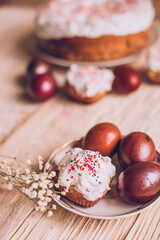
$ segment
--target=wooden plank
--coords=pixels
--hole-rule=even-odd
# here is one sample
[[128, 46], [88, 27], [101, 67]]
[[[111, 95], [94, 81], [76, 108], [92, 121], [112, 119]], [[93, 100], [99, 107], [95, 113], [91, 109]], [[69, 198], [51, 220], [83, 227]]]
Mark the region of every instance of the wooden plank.
[[[54, 149], [70, 139], [77, 138], [86, 133], [87, 130], [97, 122], [106, 121], [111, 121], [118, 125], [124, 134], [134, 130], [142, 130], [151, 134], [157, 145], [159, 138], [157, 131], [157, 125], [160, 121], [159, 106], [155, 104], [156, 98], [151, 96], [150, 97], [151, 89], [156, 94], [158, 90], [156, 86], [151, 87], [147, 84], [144, 84], [140, 90], [128, 96], [127, 101], [125, 96], [111, 95], [107, 96], [99, 102], [93, 105], [85, 106], [69, 100], [67, 101], [65, 96], [57, 94], [56, 97], [43, 104], [41, 108], [11, 136], [7, 140], [0, 148], [0, 152], [6, 154], [15, 155], [19, 157], [19, 159], [26, 159], [30, 156], [34, 160], [36, 155], [40, 154], [47, 158]], [[32, 205], [30, 211], [26, 207], [22, 209], [20, 195], [11, 192], [5, 196], [5, 201], [1, 203], [1, 209], [3, 209], [3, 214], [0, 219], [1, 232], [4, 234], [0, 238], [1, 239], [6, 239], [12, 236], [15, 232], [15, 230], [19, 236], [19, 230], [21, 233], [21, 225], [26, 226], [25, 223], [26, 215], [33, 210]], [[41, 220], [33, 232], [33, 235], [41, 229], [42, 235], [45, 234], [44, 228], [41, 226], [45, 225], [49, 226], [48, 221], [52, 224], [53, 219], [49, 219], [44, 216], [42, 222]], [[138, 105], [134, 109], [135, 103], [134, 99], [136, 99], [143, 91], [143, 95]], [[39, 220], [39, 215], [35, 214], [33, 218], [32, 214], [30, 215], [33, 220], [33, 227]], [[16, 204], [16, 214], [11, 201], [12, 198], [17, 199]], [[12, 226], [9, 226], [8, 231], [4, 233], [4, 229], [8, 226], [8, 222], [12, 222]], [[149, 106], [154, 112], [151, 111], [149, 117], [147, 110]], [[12, 219], [16, 219], [20, 216], [18, 223]], [[73, 217], [68, 217], [68, 221], [69, 223]], [[123, 226], [123, 222], [119, 225], [119, 229]], [[8, 211], [13, 213], [8, 216]], [[155, 109], [151, 108], [154, 103]], [[148, 105], [144, 106], [147, 100]], [[113, 107], [117, 110], [118, 111], [113, 111]], [[130, 112], [130, 108], [135, 110]], [[124, 116], [124, 112], [129, 113]], [[143, 111], [141, 105], [144, 105]], [[119, 106], [121, 106], [121, 110], [119, 110]], [[151, 121], [153, 125], [151, 129]], [[148, 118], [148, 121], [143, 121]], [[155, 112], [157, 116], [155, 119]], [[137, 115], [139, 119], [137, 122]], [[53, 230], [51, 227], [51, 233]]]
[[[150, 209], [147, 210], [147, 212], [143, 212], [139, 217], [131, 230], [127, 236], [126, 239], [127, 240], [134, 239], [132, 240], [145, 239], [151, 239], [158, 240], [160, 235], [160, 229], [158, 228], [157, 228], [160, 221], [160, 207], [158, 202], [155, 206]], [[152, 238], [152, 234], [155, 232], [157, 233], [155, 235], [154, 233], [154, 238]], [[148, 215], [147, 213], [148, 211]]]
[[[13, 132], [16, 127], [20, 125], [29, 117], [31, 113], [35, 111], [40, 104], [34, 104], [26, 98], [25, 93], [25, 79], [22, 77], [26, 75], [26, 67], [28, 62], [31, 57], [31, 53], [26, 50], [26, 44], [27, 36], [31, 35], [32, 28], [32, 24], [34, 17], [34, 9], [23, 9], [14, 7], [8, 8], [3, 7], [0, 12], [0, 20], [1, 24], [0, 33], [0, 70], [1, 74], [0, 83], [1, 87], [0, 102], [0, 142], [4, 141], [9, 134]], [[8, 22], [8, 15], [10, 20]]]
[[[14, 16], [7, 27], [7, 30], [2, 27], [3, 35], [0, 43], [4, 44], [4, 48], [1, 47], [2, 53], [0, 57], [0, 66], [2, 70], [3, 76], [0, 80], [4, 87], [0, 99], [1, 116], [0, 120], [1, 140], [3, 142], [0, 146], [0, 153], [15, 156], [22, 162], [29, 158], [33, 159], [33, 163], [37, 163], [36, 156], [40, 154], [47, 159], [52, 151], [69, 140], [80, 137], [86, 133], [88, 129], [98, 122], [109, 121], [118, 125], [123, 134], [136, 130], [146, 131], [152, 137], [155, 142], [157, 149], [160, 150], [159, 133], [160, 112], [159, 97], [159, 86], [144, 82], [139, 90], [127, 96], [115, 94], [111, 93], [95, 104], [91, 105], [85, 105], [79, 104], [68, 99], [62, 91], [57, 92], [57, 96], [42, 104], [33, 104], [21, 98], [16, 97], [23, 92], [23, 88], [15, 84], [17, 75], [22, 74], [25, 70], [25, 66], [30, 56], [19, 45], [19, 40], [31, 31], [34, 11], [29, 9], [26, 10], [13, 8], [8, 10], [5, 7], [0, 14], [6, 21], [8, 15]], [[158, 239], [160, 234], [159, 229], [159, 215], [160, 211], [158, 203], [152, 208], [139, 215], [127, 218], [117, 220], [103, 221], [84, 218], [73, 214], [59, 207], [55, 213], [54, 217], [50, 219], [45, 215], [33, 211], [33, 204], [16, 191], [11, 192], [0, 190], [0, 239], [43, 239], [85, 239], [123, 239]], [[14, 69], [13, 75], [8, 69]]]
[[[0, 12], [0, 22], [4, 23], [0, 29], [0, 36], [1, 34], [0, 43], [0, 68], [1, 76], [0, 81], [0, 85], [3, 86], [3, 91], [1, 91], [0, 98], [0, 142], [3, 142], [9, 135], [13, 133], [15, 129], [25, 122], [30, 116], [33, 112], [37, 110], [41, 105], [41, 103], [37, 103], [32, 101], [27, 97], [25, 87], [26, 89], [26, 68], [29, 61], [33, 56], [32, 50], [33, 46], [33, 36], [32, 38], [33, 30], [33, 25], [35, 14], [35, 10], [32, 8], [26, 8], [16, 7], [10, 6], [12, 7], [3, 7]], [[64, 70], [59, 71], [56, 67], [57, 71], [55, 72], [57, 83], [59, 86], [63, 85], [63, 74]], [[10, 16], [10, 21], [8, 21], [8, 16]]]

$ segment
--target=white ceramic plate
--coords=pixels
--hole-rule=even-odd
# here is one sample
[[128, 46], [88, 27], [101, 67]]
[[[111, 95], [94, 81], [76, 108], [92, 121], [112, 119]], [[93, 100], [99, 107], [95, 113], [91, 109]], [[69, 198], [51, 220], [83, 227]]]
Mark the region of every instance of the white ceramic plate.
[[137, 52], [137, 53], [118, 59], [107, 61], [99, 61], [95, 62], [89, 61], [91, 62], [85, 62], [71, 61], [54, 57], [55, 56], [50, 55], [41, 49], [36, 47], [35, 48], [35, 52], [38, 57], [42, 58], [51, 63], [58, 66], [65, 67], [70, 67], [70, 65], [74, 63], [82, 65], [94, 65], [100, 67], [115, 67], [117, 66], [131, 63], [135, 61], [141, 52], [151, 46], [157, 40], [158, 36], [158, 32], [157, 27], [155, 22], [151, 30], [151, 33], [148, 45], [140, 51]]
[[[124, 202], [120, 199], [116, 190], [116, 187], [117, 177], [121, 171], [122, 170], [120, 166], [116, 157], [115, 155], [112, 159], [113, 164], [116, 166], [116, 176], [112, 182], [111, 187], [111, 189], [104, 198], [99, 201], [96, 205], [90, 208], [86, 208], [79, 206], [63, 197], [61, 197], [61, 199], [56, 201], [59, 205], [69, 211], [79, 215], [91, 218], [100, 219], [112, 219], [125, 217], [140, 213], [141, 212], [145, 210], [156, 202], [160, 200], [160, 195], [156, 197], [147, 203], [145, 204], [134, 205], [128, 204]], [[65, 153], [67, 151], [75, 147], [75, 146], [80, 147], [81, 147], [81, 143], [82, 139], [79, 139], [65, 144], [52, 153], [49, 159], [49, 162], [54, 164], [55, 163], [57, 164], [61, 160]]]

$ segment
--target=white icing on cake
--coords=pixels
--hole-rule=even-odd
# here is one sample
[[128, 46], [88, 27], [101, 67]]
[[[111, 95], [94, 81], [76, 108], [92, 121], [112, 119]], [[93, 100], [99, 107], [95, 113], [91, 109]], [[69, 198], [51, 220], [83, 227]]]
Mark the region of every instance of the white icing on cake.
[[151, 25], [154, 18], [155, 12], [153, 8], [152, 2], [149, 0], [83, 0], [79, 1], [73, 0], [52, 0], [43, 5], [39, 10], [37, 15], [36, 24], [36, 33], [39, 38], [48, 39], [55, 39], [68, 38], [76, 36], [83, 37], [94, 38], [99, 37], [105, 35], [110, 35], [123, 36], [129, 34], [135, 34], [148, 29]]
[[112, 71], [107, 69], [100, 69], [96, 67], [91, 65], [87, 66], [82, 66], [74, 64], [72, 64], [67, 74], [67, 80], [69, 84], [75, 88], [76, 92], [80, 94], [83, 97], [92, 97], [96, 95], [97, 93], [101, 93], [105, 91], [106, 91], [108, 92], [112, 90], [112, 86], [114, 78], [114, 75]]
[[94, 201], [99, 198], [102, 197], [103, 193], [106, 189], [110, 189], [109, 185], [111, 180], [115, 175], [115, 166], [111, 163], [111, 159], [108, 157], [104, 157], [97, 152], [86, 150], [79, 148], [74, 148], [66, 153], [64, 157], [61, 161], [58, 167], [59, 173], [58, 181], [59, 185], [66, 187], [67, 192], [71, 184], [77, 192], [82, 194], [84, 198], [90, 201]]
[[154, 46], [150, 48], [150, 49], [147, 53], [147, 64], [149, 69], [152, 69], [150, 70], [157, 72], [155, 71], [160, 71], [160, 45], [156, 46]]

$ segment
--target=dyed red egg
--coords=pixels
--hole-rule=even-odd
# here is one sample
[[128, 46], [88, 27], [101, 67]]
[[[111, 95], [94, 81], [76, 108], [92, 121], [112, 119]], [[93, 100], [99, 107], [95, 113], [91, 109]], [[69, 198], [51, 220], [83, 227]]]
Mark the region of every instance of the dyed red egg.
[[141, 83], [141, 77], [139, 73], [133, 68], [129, 66], [125, 65], [124, 65], [116, 68], [114, 72], [115, 76], [115, 78], [113, 84], [113, 89], [118, 92], [121, 93], [127, 93], [137, 90]]
[[152, 161], [154, 161], [156, 155], [156, 151], [154, 143], [152, 139], [146, 134], [142, 132], [132, 132], [122, 139], [119, 145], [118, 152], [118, 159], [122, 168], [125, 168], [131, 165], [135, 164], [139, 162]]
[[38, 101], [43, 101], [48, 99], [55, 93], [56, 89], [56, 83], [54, 79], [50, 75], [46, 74], [41, 74], [43, 75], [37, 75], [33, 76], [28, 84], [28, 93], [31, 98]]
[[122, 200], [129, 203], [144, 203], [149, 201], [157, 195], [160, 191], [160, 164], [153, 162], [142, 162], [137, 164], [136, 164], [127, 168], [123, 171], [120, 174], [117, 181], [117, 191]]
[[114, 154], [117, 149], [117, 147], [121, 137], [121, 135], [120, 131], [117, 126], [111, 123], [105, 122], [107, 123], [101, 123], [96, 125], [88, 131], [82, 142], [82, 146], [83, 148], [84, 149], [101, 152], [100, 153], [104, 156], [108, 156]]
[[35, 59], [33, 60], [32, 60], [28, 66], [28, 69], [27, 70], [30, 75], [37, 75], [46, 74], [50, 72], [51, 70], [51, 64], [46, 61], [42, 59]]

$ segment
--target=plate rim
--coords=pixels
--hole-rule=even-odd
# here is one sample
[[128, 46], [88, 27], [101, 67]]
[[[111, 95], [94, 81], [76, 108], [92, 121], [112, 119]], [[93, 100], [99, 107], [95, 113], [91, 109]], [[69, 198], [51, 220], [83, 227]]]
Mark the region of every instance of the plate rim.
[[[158, 195], [153, 198], [153, 199], [148, 202], [144, 204], [142, 204], [137, 208], [144, 206], [142, 209], [134, 210], [128, 213], [119, 215], [111, 216], [102, 216], [92, 215], [85, 213], [79, 211], [79, 210], [72, 207], [67, 203], [67, 207], [65, 204], [66, 204], [62, 199], [69, 201], [62, 196], [61, 197], [59, 200], [55, 200], [56, 203], [63, 208], [69, 211], [70, 212], [74, 213], [81, 216], [90, 218], [95, 219], [107, 220], [108, 219], [118, 219], [133, 216], [142, 212], [146, 210], [160, 200], [160, 193], [158, 197]], [[82, 141], [83, 137], [79, 138], [76, 138], [78, 139], [68, 141], [61, 146], [54, 150], [51, 154], [47, 162], [51, 163], [54, 157], [55, 156], [63, 149], [67, 147], [71, 144]], [[159, 153], [158, 150], [157, 152]], [[72, 204], [74, 204], [73, 202]], [[145, 206], [146, 205], [148, 206]]]

